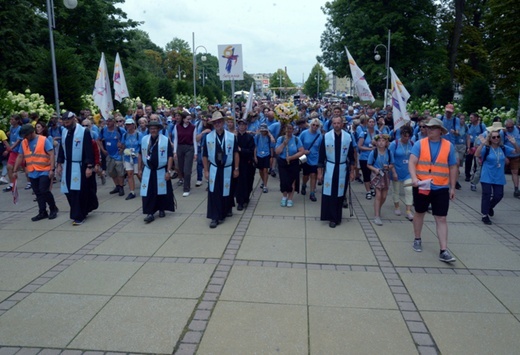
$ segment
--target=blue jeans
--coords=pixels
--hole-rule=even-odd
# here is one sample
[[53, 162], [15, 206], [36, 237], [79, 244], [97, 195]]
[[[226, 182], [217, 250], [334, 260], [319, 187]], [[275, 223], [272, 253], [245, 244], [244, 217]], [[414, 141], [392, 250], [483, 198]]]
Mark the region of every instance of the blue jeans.
[[503, 197], [504, 193], [504, 185], [491, 184], [487, 183], [481, 182], [482, 191], [481, 206], [481, 212], [483, 216], [488, 216], [489, 210], [493, 208], [500, 202]]

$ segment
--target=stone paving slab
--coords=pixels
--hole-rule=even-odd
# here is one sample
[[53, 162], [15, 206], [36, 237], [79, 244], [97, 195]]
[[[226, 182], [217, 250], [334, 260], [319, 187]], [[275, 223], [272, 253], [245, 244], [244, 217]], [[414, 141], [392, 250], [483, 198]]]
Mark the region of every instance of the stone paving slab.
[[219, 258], [223, 253], [230, 237], [226, 235], [217, 234], [213, 235], [203, 234], [205, 235], [189, 234], [174, 234], [166, 240], [163, 244], [154, 254], [154, 256], [163, 257], [183, 257], [206, 258]]
[[248, 227], [247, 236], [275, 237], [284, 238], [305, 238], [306, 234], [306, 226], [305, 221], [301, 219], [295, 220], [288, 220], [277, 218], [273, 219], [261, 218], [253, 218]]
[[502, 245], [489, 245], [475, 244], [469, 245], [451, 244], [450, 248], [468, 268], [491, 269], [520, 270], [520, 256]]
[[368, 265], [377, 265], [376, 259], [369, 245], [366, 241], [355, 241], [333, 240], [323, 240], [309, 239], [307, 242], [307, 258], [308, 262], [315, 263], [349, 264]]
[[419, 310], [424, 311], [480, 312], [491, 313], [507, 313], [507, 310], [499, 301], [475, 276], [469, 275], [415, 274], [409, 274], [407, 275], [400, 275], [403, 281]]
[[237, 255], [237, 259], [256, 260], [282, 261], [291, 262], [305, 262], [305, 240], [296, 238], [260, 237], [246, 236]]
[[493, 276], [476, 276], [479, 280], [507, 309], [513, 313], [520, 313], [520, 283], [518, 279], [513, 277]]
[[7, 345], [65, 348], [76, 335], [95, 315], [108, 301], [110, 297], [100, 296], [75, 295], [49, 294], [35, 293], [23, 300], [0, 317], [0, 344]]
[[231, 271], [219, 300], [226, 301], [259, 302], [268, 303], [306, 305], [307, 301], [306, 293], [307, 285], [306, 274], [305, 270], [243, 266], [234, 266]]
[[6, 229], [0, 231], [0, 251], [11, 251], [33, 240], [39, 236], [46, 233], [48, 231], [44, 229], [22, 230], [4, 230]]
[[55, 230], [45, 233], [31, 241], [16, 249], [16, 251], [27, 252], [63, 253], [73, 253], [80, 249], [84, 245], [96, 238], [102, 232], [88, 229], [81, 230], [75, 230], [72, 235], [69, 231], [59, 230]]
[[41, 287], [37, 292], [56, 293], [87, 294], [92, 295], [115, 295], [121, 288], [137, 271], [143, 264], [138, 262], [128, 263], [124, 263], [105, 261], [85, 261], [81, 260], [72, 265], [60, 274]]
[[142, 266], [139, 270], [125, 285], [119, 292], [118, 295], [127, 296], [150, 297], [183, 298], [199, 299], [214, 269], [214, 265], [184, 264], [153, 263], [149, 262]]
[[187, 300], [156, 298], [114, 297], [75, 338], [68, 347], [74, 349], [101, 349], [112, 351], [158, 353], [172, 353], [175, 345], [175, 341], [180, 335], [195, 305], [195, 300]]
[[5, 291], [16, 291], [20, 289], [31, 281], [47, 271], [59, 262], [59, 260], [24, 259], [6, 258], [0, 258], [0, 290]]
[[213, 313], [197, 353], [202, 354], [271, 354], [275, 353], [292, 354], [308, 354], [308, 346], [307, 311], [305, 306], [272, 304], [247, 303], [222, 301], [218, 303]]
[[88, 253], [93, 254], [136, 256], [153, 256], [163, 244], [167, 241], [170, 236], [170, 233], [150, 233], [146, 235], [142, 233], [122, 232], [116, 232], [108, 239], [104, 241]]
[[363, 309], [311, 306], [309, 310], [310, 338], [310, 353], [315, 354], [394, 354], [398, 355], [417, 354], [417, 350], [399, 311], [395, 310]]
[[421, 312], [429, 329], [436, 340], [440, 350], [444, 354], [509, 354], [517, 354], [520, 347], [520, 322], [512, 316], [508, 314], [482, 313], [440, 312]]

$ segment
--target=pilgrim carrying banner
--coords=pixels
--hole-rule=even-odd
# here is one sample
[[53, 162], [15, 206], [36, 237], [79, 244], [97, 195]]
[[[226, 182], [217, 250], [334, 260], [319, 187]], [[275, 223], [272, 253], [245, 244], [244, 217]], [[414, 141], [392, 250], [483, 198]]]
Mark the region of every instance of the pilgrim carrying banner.
[[239, 80], [243, 80], [243, 63], [242, 44], [226, 44], [224, 45], [218, 45], [219, 76], [221, 81]]

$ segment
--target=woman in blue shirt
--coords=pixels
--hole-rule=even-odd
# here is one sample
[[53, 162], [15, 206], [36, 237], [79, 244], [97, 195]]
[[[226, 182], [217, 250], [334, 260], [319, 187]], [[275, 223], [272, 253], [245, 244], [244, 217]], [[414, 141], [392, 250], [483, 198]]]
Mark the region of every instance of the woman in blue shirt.
[[506, 156], [513, 155], [520, 152], [520, 147], [518, 146], [514, 137], [508, 135], [508, 140], [515, 148], [508, 146], [501, 145], [501, 136], [499, 130], [490, 130], [497, 127], [488, 127], [489, 133], [486, 138], [482, 136], [477, 136], [481, 143], [478, 147], [475, 153], [475, 157], [482, 157], [482, 167], [480, 179], [482, 190], [481, 206], [482, 220], [484, 224], [491, 225], [492, 223], [489, 217], [494, 217], [494, 208], [500, 201], [503, 197], [504, 189], [506, 182], [504, 166], [505, 167]]
[[413, 214], [411, 209], [413, 202], [413, 189], [411, 183], [412, 182], [408, 166], [409, 157], [412, 149], [412, 144], [410, 140], [412, 133], [412, 128], [408, 125], [400, 126], [400, 138], [395, 140], [390, 144], [389, 149], [392, 156], [396, 172], [396, 174], [392, 176], [393, 180], [393, 200], [395, 209], [394, 213], [399, 216], [401, 215], [400, 204], [400, 188], [403, 186], [405, 196], [404, 200], [406, 208], [406, 218], [411, 221], [413, 220]]
[[285, 129], [285, 135], [278, 138], [276, 143], [275, 152], [278, 156], [278, 162], [280, 182], [280, 189], [283, 196], [280, 205], [283, 207], [293, 207], [293, 198], [294, 192], [299, 190], [299, 157], [305, 153], [300, 139], [293, 135], [294, 127], [290, 124], [286, 124]]
[[302, 142], [304, 149], [304, 153], [307, 157], [307, 162], [302, 164], [302, 168], [303, 176], [301, 192], [302, 196], [306, 194], [306, 185], [310, 177], [310, 200], [315, 202], [317, 200], [315, 195], [316, 187], [317, 169], [318, 165], [319, 149], [322, 137], [320, 130], [321, 126], [321, 122], [317, 117], [311, 120], [310, 128], [302, 132], [299, 138]]

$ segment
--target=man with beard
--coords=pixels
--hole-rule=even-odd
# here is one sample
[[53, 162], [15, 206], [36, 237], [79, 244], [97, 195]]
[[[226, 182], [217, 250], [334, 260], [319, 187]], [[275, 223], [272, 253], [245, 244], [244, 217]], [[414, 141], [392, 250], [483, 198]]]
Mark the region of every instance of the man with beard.
[[237, 210], [242, 210], [247, 207], [252, 190], [255, 171], [253, 156], [255, 147], [255, 144], [253, 136], [247, 132], [247, 122], [244, 120], [238, 120], [238, 128], [237, 141], [240, 160], [239, 167], [239, 173], [240, 179], [236, 179], [236, 187], [235, 194], [237, 205]]
[[147, 215], [144, 220], [145, 223], [150, 223], [155, 220], [154, 213], [159, 211], [159, 217], [165, 217], [165, 210], [175, 212], [175, 207], [173, 189], [171, 184], [173, 160], [173, 150], [168, 138], [158, 132], [162, 129], [162, 124], [157, 121], [153, 121], [148, 124], [149, 135], [142, 138], [141, 145], [141, 153], [138, 157], [138, 177], [141, 181], [141, 187], [140, 194], [142, 198], [143, 209], [143, 213]]
[[207, 134], [206, 139], [203, 145], [203, 162], [205, 179], [209, 181], [208, 193], [207, 218], [211, 219], [210, 228], [214, 228], [226, 218], [232, 216], [233, 196], [230, 192], [232, 191], [231, 183], [233, 178], [238, 178], [239, 174], [239, 160], [238, 145], [235, 136], [231, 133], [224, 130], [223, 116], [220, 111], [215, 111], [210, 121], [213, 125], [215, 129], [211, 132]]
[[64, 128], [58, 154], [56, 174], [61, 176], [61, 191], [66, 195], [70, 208], [70, 217], [73, 221], [74, 226], [83, 224], [89, 212], [98, 208], [98, 201], [95, 192], [95, 175], [93, 174], [95, 161], [92, 139], [89, 131], [76, 123], [76, 116], [73, 112], [67, 111], [62, 116], [62, 120]]
[[343, 117], [335, 116], [332, 120], [333, 130], [326, 133], [321, 141], [318, 164], [318, 180], [323, 180], [323, 188], [320, 220], [329, 220], [329, 227], [334, 228], [341, 223], [342, 215], [342, 206], [347, 184], [347, 174], [350, 166], [350, 182], [355, 179], [356, 164], [353, 145], [351, 135], [342, 129], [343, 123]]

